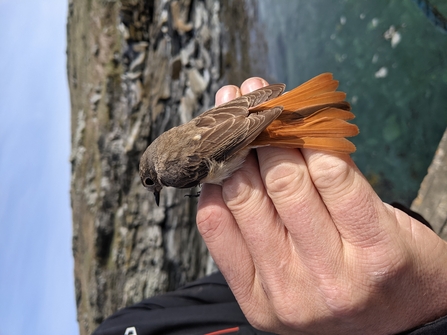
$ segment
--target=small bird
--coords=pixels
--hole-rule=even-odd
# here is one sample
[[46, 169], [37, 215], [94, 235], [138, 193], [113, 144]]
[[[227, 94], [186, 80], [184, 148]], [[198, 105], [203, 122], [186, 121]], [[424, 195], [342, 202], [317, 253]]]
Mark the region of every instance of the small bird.
[[154, 193], [156, 204], [159, 205], [162, 187], [191, 188], [203, 183], [220, 184], [241, 166], [251, 149], [266, 146], [273, 146], [285, 148], [307, 148], [340, 153], [353, 153], [356, 147], [344, 137], [356, 136], [360, 132], [357, 126], [346, 121], [354, 118], [350, 105], [345, 99], [346, 93], [336, 91], [339, 82], [334, 80], [331, 73], [323, 73], [284, 94], [285, 84], [275, 84], [264, 87], [206, 111], [185, 124], [173, 128], [163, 133], [150, 144], [141, 157], [139, 169], [140, 178], [144, 187]]

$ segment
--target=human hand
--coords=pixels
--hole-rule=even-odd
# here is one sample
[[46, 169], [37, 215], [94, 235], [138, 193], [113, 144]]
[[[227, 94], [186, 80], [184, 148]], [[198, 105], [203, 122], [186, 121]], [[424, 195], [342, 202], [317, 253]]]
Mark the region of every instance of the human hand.
[[[197, 224], [212, 256], [226, 279], [249, 322], [257, 328], [278, 333], [341, 334], [391, 334], [417, 326], [447, 314], [447, 244], [432, 231], [404, 213], [382, 202], [372, 189], [348, 155], [331, 154], [317, 151], [264, 147], [249, 155], [244, 165], [220, 186], [204, 184], [202, 189], [197, 217]], [[259, 78], [251, 78], [244, 82], [240, 89], [234, 86], [224, 86], [216, 95], [216, 105], [266, 85], [265, 81]]]

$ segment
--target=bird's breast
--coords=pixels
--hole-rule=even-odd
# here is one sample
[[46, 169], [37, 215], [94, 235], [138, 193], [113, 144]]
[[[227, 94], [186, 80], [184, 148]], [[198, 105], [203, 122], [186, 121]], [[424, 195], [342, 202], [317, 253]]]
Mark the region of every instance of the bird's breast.
[[208, 161], [209, 171], [206, 177], [202, 179], [200, 183], [205, 183], [221, 185], [225, 179], [229, 178], [233, 173], [241, 167], [245, 160], [251, 148], [246, 148], [241, 150], [226, 160], [218, 162], [214, 161]]

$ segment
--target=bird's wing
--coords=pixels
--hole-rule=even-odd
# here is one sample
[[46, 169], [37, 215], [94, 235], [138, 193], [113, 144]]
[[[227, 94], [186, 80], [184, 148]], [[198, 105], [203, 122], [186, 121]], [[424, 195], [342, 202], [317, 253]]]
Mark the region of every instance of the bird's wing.
[[[210, 115], [213, 116], [220, 113], [221, 108], [229, 108], [236, 107], [231, 111], [237, 115], [248, 115], [248, 109], [280, 96], [283, 92], [285, 88], [285, 84], [271, 84], [273, 85], [266, 86], [244, 95], [222, 104], [207, 111], [201, 114], [199, 117], [202, 117]], [[269, 107], [264, 109], [269, 109], [273, 107]]]
[[229, 157], [250, 144], [269, 124], [281, 114], [282, 108], [278, 107], [273, 108], [255, 113], [249, 113], [248, 108], [258, 101], [256, 99], [266, 99], [271, 93], [267, 88], [267, 94], [261, 90], [255, 91], [250, 94], [240, 97], [228, 103], [219, 106], [203, 114], [196, 118], [196, 125], [201, 136], [200, 146], [197, 150], [197, 155], [210, 157], [218, 162], [223, 161]]

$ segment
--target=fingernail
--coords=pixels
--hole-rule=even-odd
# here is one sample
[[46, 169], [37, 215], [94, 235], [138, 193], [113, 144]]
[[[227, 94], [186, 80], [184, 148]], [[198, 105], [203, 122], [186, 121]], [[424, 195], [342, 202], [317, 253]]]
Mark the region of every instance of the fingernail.
[[221, 104], [232, 100], [240, 96], [241, 94], [238, 87], [233, 85], [226, 85], [228, 86], [224, 86], [218, 90], [216, 94], [215, 105], [217, 106]]
[[269, 83], [262, 78], [258, 77], [254, 77], [246, 80], [242, 83], [241, 88], [242, 93], [245, 94], [268, 85], [268, 84]]

